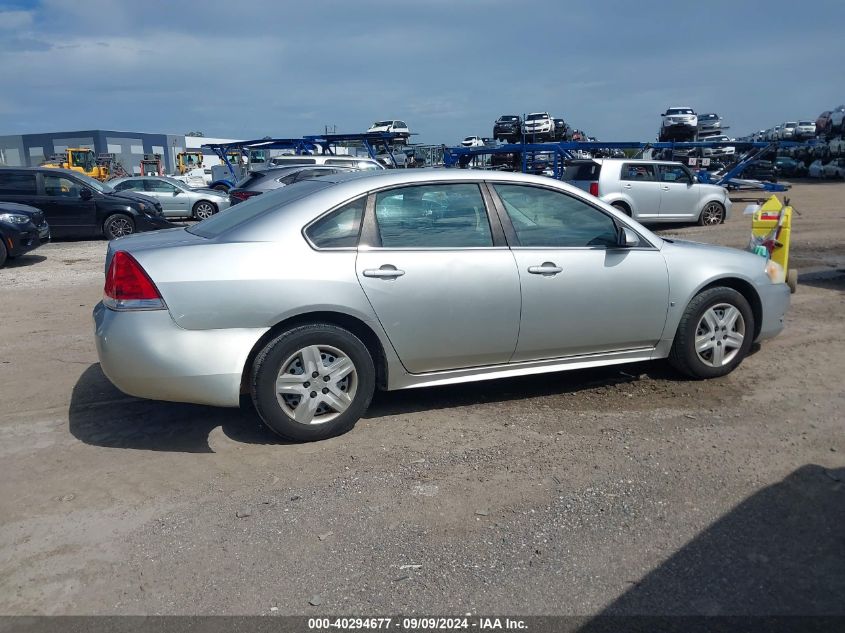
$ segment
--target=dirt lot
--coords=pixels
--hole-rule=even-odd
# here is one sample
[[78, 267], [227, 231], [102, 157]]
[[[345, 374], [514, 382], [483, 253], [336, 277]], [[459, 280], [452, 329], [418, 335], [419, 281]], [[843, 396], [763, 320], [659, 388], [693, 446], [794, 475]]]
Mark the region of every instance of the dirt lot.
[[[252, 412], [137, 400], [117, 392], [98, 369], [90, 312], [101, 295], [105, 242], [52, 243], [0, 272], [0, 614], [247, 614], [404, 613], [452, 614], [485, 612], [527, 614], [659, 613], [736, 614], [845, 613], [845, 184], [797, 184], [789, 196], [797, 209], [792, 258], [802, 277], [783, 335], [759, 348], [734, 375], [708, 382], [685, 382], [657, 364], [377, 395], [368, 417], [346, 436], [308, 445], [282, 445], [258, 426]], [[750, 222], [737, 202], [732, 220], [718, 228], [676, 227], [662, 233], [738, 247], [746, 245]]]

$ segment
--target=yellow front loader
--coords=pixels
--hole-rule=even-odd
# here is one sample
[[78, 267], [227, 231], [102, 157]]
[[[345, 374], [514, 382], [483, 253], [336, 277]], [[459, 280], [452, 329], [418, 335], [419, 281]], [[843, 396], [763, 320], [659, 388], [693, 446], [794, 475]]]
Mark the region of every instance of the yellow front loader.
[[57, 154], [49, 160], [44, 162], [41, 166], [52, 168], [62, 168], [80, 172], [101, 181], [107, 181], [110, 177], [110, 172], [108, 166], [98, 162], [92, 149], [86, 148], [67, 148], [64, 154]]
[[182, 175], [191, 170], [203, 167], [203, 154], [200, 152], [194, 152], [186, 151], [177, 153], [176, 160], [178, 173]]

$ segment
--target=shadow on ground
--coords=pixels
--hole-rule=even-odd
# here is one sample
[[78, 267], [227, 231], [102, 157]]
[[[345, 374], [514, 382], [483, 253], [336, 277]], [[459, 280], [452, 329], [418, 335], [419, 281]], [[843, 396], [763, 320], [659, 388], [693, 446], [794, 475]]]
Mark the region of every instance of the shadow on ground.
[[32, 254], [27, 254], [8, 259], [5, 265], [8, 268], [20, 268], [34, 265], [42, 262], [47, 259], [45, 256]]
[[[640, 630], [617, 626], [624, 621], [607, 616], [845, 616], [845, 468], [829, 469], [816, 465], [806, 465], [779, 482], [754, 494], [708, 528], [607, 607], [597, 618], [580, 629], [581, 633], [607, 632], [609, 624], [615, 624], [615, 630]], [[736, 621], [734, 630], [759, 630]], [[707, 630], [720, 630], [718, 617]], [[693, 626], [685, 626], [685, 630], [700, 630]], [[665, 627], [652, 630], [677, 630]], [[805, 630], [815, 630], [809, 623]], [[768, 630], [780, 630], [775, 625]]]
[[[159, 451], [194, 452], [213, 452], [208, 443], [208, 434], [219, 425], [227, 437], [238, 442], [263, 444], [284, 442], [261, 424], [248, 397], [242, 398], [241, 409], [229, 409], [177, 403], [145, 400], [126, 396], [110, 383], [97, 363], [83, 371], [73, 390], [69, 410], [69, 429], [73, 436], [89, 445]], [[449, 386], [376, 393], [370, 407], [363, 417], [369, 419], [495, 402], [515, 401], [637, 381], [642, 373], [653, 379], [675, 382], [685, 380], [663, 363], [654, 362], [470, 383]]]

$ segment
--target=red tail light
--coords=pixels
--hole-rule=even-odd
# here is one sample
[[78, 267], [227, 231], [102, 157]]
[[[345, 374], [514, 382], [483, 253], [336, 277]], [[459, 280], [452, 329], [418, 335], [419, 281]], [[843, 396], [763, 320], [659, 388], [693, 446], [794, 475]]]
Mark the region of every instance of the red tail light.
[[590, 195], [597, 197], [599, 196], [599, 187], [598, 182], [591, 182], [589, 186], [589, 191]]
[[165, 305], [159, 292], [155, 285], [137, 261], [128, 253], [124, 251], [117, 251], [112, 258], [106, 277], [103, 303], [108, 307], [115, 310], [149, 310], [164, 309]]
[[244, 201], [253, 196], [260, 195], [261, 192], [255, 191], [237, 190], [239, 191], [231, 191], [230, 196], [239, 200]]

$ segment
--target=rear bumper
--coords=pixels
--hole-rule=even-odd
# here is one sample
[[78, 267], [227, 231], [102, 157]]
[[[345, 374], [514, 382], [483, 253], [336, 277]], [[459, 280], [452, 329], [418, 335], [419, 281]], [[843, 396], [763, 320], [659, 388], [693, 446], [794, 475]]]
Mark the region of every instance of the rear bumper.
[[177, 325], [166, 310], [121, 312], [110, 310], [99, 302], [93, 312], [96, 346], [102, 370], [112, 383], [126, 394], [142, 398], [230, 407], [239, 406], [241, 378], [249, 353], [267, 329], [238, 329], [186, 330]]
[[776, 336], [783, 330], [786, 313], [789, 307], [791, 298], [789, 287], [784, 283], [774, 283], [767, 286], [758, 286], [762, 308], [762, 320], [760, 332], [756, 340], [759, 341]]

